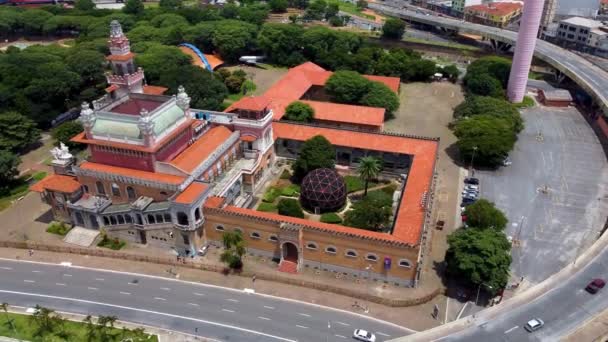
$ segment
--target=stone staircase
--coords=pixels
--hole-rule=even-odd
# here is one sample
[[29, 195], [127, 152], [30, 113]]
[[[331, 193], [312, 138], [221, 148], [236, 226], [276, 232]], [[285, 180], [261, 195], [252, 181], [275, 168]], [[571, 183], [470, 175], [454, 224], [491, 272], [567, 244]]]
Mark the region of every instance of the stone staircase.
[[278, 268], [279, 271], [281, 272], [293, 274], [297, 274], [298, 273], [297, 268], [297, 263], [290, 261], [286, 260], [282, 260]]
[[91, 246], [101, 231], [97, 230], [89, 229], [77, 226], [75, 226], [70, 230], [64, 238], [63, 241], [67, 243], [87, 247]]

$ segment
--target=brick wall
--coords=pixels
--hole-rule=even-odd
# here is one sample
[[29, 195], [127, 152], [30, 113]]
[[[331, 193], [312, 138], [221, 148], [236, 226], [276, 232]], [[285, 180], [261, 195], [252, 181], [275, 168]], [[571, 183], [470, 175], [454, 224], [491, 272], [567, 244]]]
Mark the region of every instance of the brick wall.
[[147, 171], [154, 171], [154, 163], [153, 156], [149, 154], [146, 154], [145, 157], [138, 157], [127, 155], [102, 151], [99, 150], [93, 146], [89, 149], [91, 153], [90, 161], [97, 163], [115, 166], [132, 168]]
[[192, 136], [192, 131], [189, 127], [169, 142], [163, 147], [158, 151], [155, 157], [157, 161], [167, 161], [172, 159], [186, 148], [188, 147], [188, 143]]
[[[122, 183], [120, 182], [115, 182], [99, 179], [99, 181], [103, 183], [106, 195], [114, 204], [127, 203], [134, 201], [128, 199], [127, 190], [127, 186], [132, 187], [135, 191], [135, 198], [142, 196], [152, 197], [155, 201], [165, 201], [174, 193], [167, 190], [154, 188], [146, 186]], [[79, 176], [78, 181], [82, 184], [87, 187], [90, 194], [98, 195], [96, 183], [97, 179], [89, 176]], [[117, 184], [120, 190], [120, 196], [114, 196], [111, 189], [112, 182], [113, 183]]]

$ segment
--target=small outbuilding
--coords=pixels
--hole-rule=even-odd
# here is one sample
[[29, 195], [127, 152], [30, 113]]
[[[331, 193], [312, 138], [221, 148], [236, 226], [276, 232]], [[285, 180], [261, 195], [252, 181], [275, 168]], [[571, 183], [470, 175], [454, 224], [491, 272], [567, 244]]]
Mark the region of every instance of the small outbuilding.
[[540, 89], [538, 92], [539, 101], [546, 106], [561, 107], [568, 107], [572, 103], [573, 99], [569, 91], [564, 89], [560, 89], [546, 90]]

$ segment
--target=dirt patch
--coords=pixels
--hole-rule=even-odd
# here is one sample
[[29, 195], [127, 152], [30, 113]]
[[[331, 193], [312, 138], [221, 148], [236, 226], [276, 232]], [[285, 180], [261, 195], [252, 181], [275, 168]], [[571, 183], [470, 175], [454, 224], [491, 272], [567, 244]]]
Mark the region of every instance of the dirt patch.
[[247, 74], [249, 79], [252, 79], [256, 86], [256, 90], [254, 91], [253, 95], [261, 95], [264, 93], [285, 74], [289, 70], [286, 68], [276, 68], [272, 67], [266, 68], [244, 65], [240, 65], [238, 66], [228, 67], [229, 70], [233, 71], [237, 69], [243, 69]]

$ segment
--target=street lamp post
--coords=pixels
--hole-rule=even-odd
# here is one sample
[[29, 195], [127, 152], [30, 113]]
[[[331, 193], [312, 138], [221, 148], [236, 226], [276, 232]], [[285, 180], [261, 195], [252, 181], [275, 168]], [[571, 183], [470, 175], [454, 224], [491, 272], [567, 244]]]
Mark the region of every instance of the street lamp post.
[[473, 165], [474, 159], [476, 152], [478, 149], [477, 145], [476, 147], [475, 145], [473, 148], [473, 153], [471, 159], [470, 167], [471, 171], [473, 169]]
[[[370, 286], [369, 286], [371, 279], [371, 271], [373, 266], [370, 264], [368, 264], [366, 268], [368, 279], [367, 280], [367, 291], [369, 294], [370, 290]], [[366, 306], [365, 314], [369, 312], [369, 307], [370, 303], [368, 302]]]
[[492, 289], [492, 286], [486, 285], [488, 284], [480, 283], [478, 287], [478, 289], [475, 303], [476, 307], [478, 305], [478, 301], [480, 293], [481, 286], [484, 285], [489, 289]]

